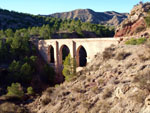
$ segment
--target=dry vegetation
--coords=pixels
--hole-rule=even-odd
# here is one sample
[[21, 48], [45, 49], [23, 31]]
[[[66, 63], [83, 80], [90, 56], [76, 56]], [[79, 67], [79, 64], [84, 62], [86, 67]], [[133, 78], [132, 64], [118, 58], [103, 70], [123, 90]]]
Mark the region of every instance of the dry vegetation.
[[138, 55], [148, 55], [149, 57], [150, 51], [149, 53], [150, 47], [146, 45], [122, 45], [116, 46], [112, 45], [111, 47], [105, 49], [105, 51], [101, 54], [97, 54], [97, 57], [82, 70], [73, 81], [63, 83], [54, 88], [50, 88], [43, 92], [42, 96], [37, 98], [34, 102], [26, 106], [33, 112], [41, 113], [45, 112], [49, 113], [99, 113], [130, 113], [128, 112], [135, 113], [149, 113], [150, 109], [148, 109], [150, 106], [150, 96], [149, 98], [150, 90], [150, 77], [149, 75], [150, 71], [149, 67], [150, 65], [150, 61], [148, 57], [146, 60], [141, 60], [141, 57]]
[[27, 113], [28, 111], [22, 107], [14, 104], [15, 103], [11, 103], [7, 102], [0, 105], [0, 113]]

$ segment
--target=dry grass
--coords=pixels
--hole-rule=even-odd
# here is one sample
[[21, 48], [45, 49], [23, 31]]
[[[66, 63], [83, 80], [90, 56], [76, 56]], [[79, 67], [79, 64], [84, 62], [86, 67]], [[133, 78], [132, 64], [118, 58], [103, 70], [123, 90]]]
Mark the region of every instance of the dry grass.
[[150, 60], [150, 40], [149, 38], [145, 45], [145, 49], [144, 49], [143, 53], [138, 55], [139, 59], [142, 61]]
[[145, 54], [138, 54], [138, 56], [140, 60], [140, 61], [144, 62], [148, 60], [150, 60], [150, 53], [148, 52], [143, 53]]
[[52, 94], [54, 90], [54, 88], [52, 87], [48, 87], [50, 88], [47, 88], [45, 92], [49, 93], [47, 94]]
[[50, 87], [49, 89], [48, 87], [46, 91], [45, 91], [41, 101], [42, 105], [45, 106], [51, 102], [51, 94], [53, 93], [54, 89], [55, 88]]
[[138, 103], [140, 103], [144, 104], [145, 100], [149, 93], [149, 92], [145, 90], [141, 90], [143, 91], [140, 91], [132, 96], [131, 98]]
[[110, 88], [106, 88], [103, 93], [103, 94], [102, 98], [105, 99], [110, 98], [112, 95], [113, 90]]
[[9, 103], [7, 102], [0, 105], [0, 113], [27, 113], [27, 111], [23, 108], [19, 106], [12, 103]]
[[51, 102], [51, 98], [47, 96], [43, 99], [42, 98], [42, 102], [41, 100], [43, 106], [45, 106]]
[[91, 105], [92, 104], [87, 101], [84, 101], [82, 102], [83, 106], [84, 107], [88, 109], [90, 109]]
[[135, 33], [135, 34], [145, 30], [146, 28], [143, 26], [139, 26], [141, 27], [137, 27]]
[[85, 93], [87, 91], [78, 87], [74, 87], [73, 90], [74, 92], [81, 93]]
[[87, 76], [84, 75], [80, 76], [79, 80], [80, 79], [82, 81], [86, 79], [86, 77]]
[[97, 86], [93, 86], [95, 87], [91, 87], [93, 88], [91, 89], [93, 93], [98, 94], [103, 90]]
[[91, 82], [92, 78], [90, 77], [88, 77], [87, 80], [87, 82]]
[[131, 55], [131, 53], [129, 52], [122, 51], [118, 53], [115, 58], [117, 60], [123, 60], [127, 58], [127, 57]]
[[141, 62], [142, 60], [143, 62], [149, 59], [148, 58], [148, 57], [143, 54], [139, 54], [138, 56]]
[[105, 49], [102, 55], [103, 56], [103, 60], [107, 60], [115, 56], [113, 52], [114, 52], [115, 48], [109, 47]]
[[128, 68], [132, 67], [133, 63], [131, 62], [129, 62], [125, 65], [126, 69], [130, 69]]
[[100, 78], [98, 81], [99, 85], [104, 85], [105, 81], [103, 78]]
[[108, 63], [106, 63], [103, 67], [103, 68], [108, 69], [112, 68], [112, 65]]
[[144, 70], [139, 73], [137, 73], [139, 74], [135, 76], [137, 77], [135, 77], [133, 82], [138, 83], [139, 87], [142, 89], [146, 89], [150, 91], [150, 70], [146, 70], [148, 69]]
[[98, 107], [96, 108], [98, 108], [97, 111], [101, 111], [98, 113], [108, 113], [109, 109], [110, 111], [111, 106], [112, 105], [108, 102], [104, 100], [100, 100], [102, 101], [97, 102]]

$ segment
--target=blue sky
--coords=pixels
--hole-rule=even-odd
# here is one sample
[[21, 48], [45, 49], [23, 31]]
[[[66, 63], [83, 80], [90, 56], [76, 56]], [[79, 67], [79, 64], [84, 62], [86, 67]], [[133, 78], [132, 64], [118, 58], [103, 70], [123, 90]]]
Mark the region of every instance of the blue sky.
[[[130, 12], [134, 5], [138, 4], [140, 0], [0, 0], [0, 8], [5, 9], [21, 12], [33, 14], [50, 14], [58, 12], [63, 12], [70, 11], [76, 9], [88, 9], [86, 8], [92, 9], [98, 12], [109, 11], [126, 12]], [[149, 0], [144, 0], [142, 1], [146, 2]]]

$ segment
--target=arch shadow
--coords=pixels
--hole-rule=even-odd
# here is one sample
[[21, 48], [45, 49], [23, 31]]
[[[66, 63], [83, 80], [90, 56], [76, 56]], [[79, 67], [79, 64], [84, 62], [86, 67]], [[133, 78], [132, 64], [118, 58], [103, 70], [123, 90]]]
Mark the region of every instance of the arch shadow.
[[54, 54], [54, 49], [52, 45], [51, 44], [48, 48], [48, 57], [49, 63], [55, 63]]
[[87, 62], [87, 53], [85, 48], [81, 45], [80, 45], [77, 50], [76, 57], [77, 66], [82, 67], [86, 66]]
[[59, 57], [60, 61], [60, 65], [64, 64], [63, 63], [63, 62], [70, 52], [69, 47], [66, 45], [62, 45], [60, 49]]

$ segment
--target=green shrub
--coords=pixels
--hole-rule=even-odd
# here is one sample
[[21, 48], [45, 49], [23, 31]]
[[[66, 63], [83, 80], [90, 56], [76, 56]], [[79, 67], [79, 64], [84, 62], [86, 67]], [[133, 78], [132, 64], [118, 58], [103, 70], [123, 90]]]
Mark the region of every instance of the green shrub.
[[136, 45], [137, 42], [136, 39], [132, 38], [131, 39], [125, 42], [125, 44], [130, 45]]
[[[20, 78], [20, 73], [19, 73], [21, 66], [19, 61], [15, 61], [15, 59], [9, 66], [8, 70], [9, 70], [11, 78], [11, 79], [15, 79], [14, 80], [14, 81], [18, 81]], [[13, 80], [12, 80], [12, 81], [13, 81]]]
[[61, 85], [57, 84], [56, 83], [55, 88], [57, 88]]
[[135, 45], [144, 44], [147, 40], [147, 39], [143, 37], [144, 38], [140, 38], [136, 39], [132, 38], [131, 39], [126, 41], [125, 44], [130, 45]]
[[27, 94], [30, 95], [34, 94], [34, 92], [32, 87], [28, 87], [27, 90]]
[[71, 58], [71, 57], [70, 53], [66, 58], [64, 62], [64, 63], [63, 75], [65, 76], [65, 80], [68, 81], [70, 81], [76, 74], [76, 62], [74, 58]]
[[148, 40], [145, 38], [140, 38], [138, 39], [137, 40], [137, 44], [142, 44], [146, 42]]
[[30, 83], [31, 79], [32, 81], [32, 77], [33, 71], [31, 65], [27, 63], [24, 63], [21, 67], [20, 72], [21, 78], [24, 83]]
[[31, 56], [30, 59], [33, 63], [37, 60], [37, 56]]
[[[9, 66], [8, 71], [9, 69], [9, 75], [11, 78], [10, 77], [11, 81], [11, 84], [13, 82], [26, 83], [30, 83], [32, 79], [34, 71], [33, 67], [28, 63], [27, 62], [23, 64], [22, 63], [21, 61], [16, 61], [14, 60]], [[28, 60], [26, 58], [23, 59]]]
[[23, 88], [22, 88], [20, 83], [12, 83], [10, 87], [9, 85], [7, 88], [7, 92], [8, 90], [7, 96], [19, 97], [20, 98], [24, 96], [24, 93]]

